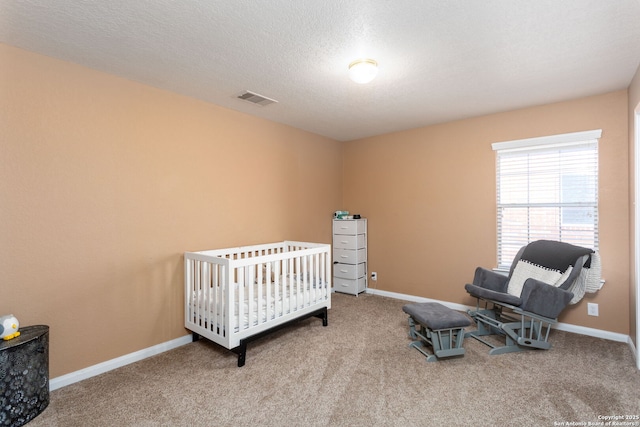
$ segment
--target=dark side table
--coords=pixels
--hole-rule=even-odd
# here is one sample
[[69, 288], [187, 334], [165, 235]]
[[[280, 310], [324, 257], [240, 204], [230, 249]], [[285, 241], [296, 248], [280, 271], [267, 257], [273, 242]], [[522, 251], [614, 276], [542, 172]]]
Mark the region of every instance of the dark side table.
[[5, 341], [0, 339], [0, 426], [22, 426], [40, 414], [49, 405], [49, 359], [48, 355], [49, 341], [49, 327], [44, 325], [37, 325], [20, 328], [21, 336]]

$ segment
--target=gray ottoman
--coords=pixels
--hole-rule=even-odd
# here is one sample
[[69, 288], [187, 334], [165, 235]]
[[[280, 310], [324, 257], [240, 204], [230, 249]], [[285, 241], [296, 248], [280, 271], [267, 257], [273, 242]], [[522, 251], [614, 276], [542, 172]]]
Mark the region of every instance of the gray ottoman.
[[[409, 315], [409, 336], [414, 340], [409, 346], [415, 348], [427, 357], [427, 361], [436, 361], [440, 359], [455, 356], [463, 356], [465, 352], [463, 345], [465, 327], [470, 325], [470, 320], [464, 314], [448, 308], [439, 303], [431, 302], [405, 304], [402, 310]], [[433, 348], [433, 355], [427, 351], [427, 344]]]

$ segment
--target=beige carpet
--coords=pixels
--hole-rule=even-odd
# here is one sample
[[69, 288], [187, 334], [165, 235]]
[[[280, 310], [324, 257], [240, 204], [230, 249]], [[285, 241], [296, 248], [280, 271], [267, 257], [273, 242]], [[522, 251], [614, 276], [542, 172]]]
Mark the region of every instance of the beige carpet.
[[465, 340], [466, 356], [428, 364], [420, 353], [408, 347], [408, 329], [402, 301], [371, 295], [353, 296], [334, 294], [328, 327], [322, 327], [320, 319], [311, 318], [250, 344], [245, 367], [238, 368], [235, 355], [207, 341], [200, 341], [52, 392], [50, 406], [28, 426], [309, 426], [467, 426], [471, 425], [552, 426], [560, 424], [598, 422], [600, 416], [640, 415], [640, 373], [636, 370], [629, 345], [558, 331], [551, 332], [552, 350], [489, 356], [487, 347], [472, 339]]

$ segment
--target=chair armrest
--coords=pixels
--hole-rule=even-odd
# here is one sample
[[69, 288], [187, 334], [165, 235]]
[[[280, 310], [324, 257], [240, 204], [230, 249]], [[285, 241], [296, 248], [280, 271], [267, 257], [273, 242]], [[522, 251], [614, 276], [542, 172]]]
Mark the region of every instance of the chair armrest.
[[556, 319], [561, 312], [569, 303], [573, 297], [573, 293], [550, 285], [532, 278], [530, 278], [525, 281], [521, 295], [522, 303], [520, 309], [548, 318]]
[[473, 285], [479, 286], [479, 287], [497, 292], [506, 293], [507, 291], [508, 282], [509, 278], [502, 274], [480, 267], [476, 268], [474, 277], [473, 281]]
[[465, 289], [470, 295], [476, 298], [481, 299], [495, 303], [517, 307], [522, 304], [521, 298], [504, 292], [499, 292], [479, 286], [471, 284], [466, 284]]

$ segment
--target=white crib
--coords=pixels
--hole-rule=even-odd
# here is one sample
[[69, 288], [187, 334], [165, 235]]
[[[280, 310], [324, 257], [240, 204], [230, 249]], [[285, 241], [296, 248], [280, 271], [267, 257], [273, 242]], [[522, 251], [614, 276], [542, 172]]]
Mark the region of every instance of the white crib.
[[238, 367], [245, 364], [247, 343], [294, 321], [315, 315], [323, 320], [323, 326], [327, 325], [327, 311], [331, 306], [331, 247], [327, 244], [287, 241], [269, 244], [185, 253], [185, 327], [193, 332], [194, 341], [202, 336], [238, 354]]

